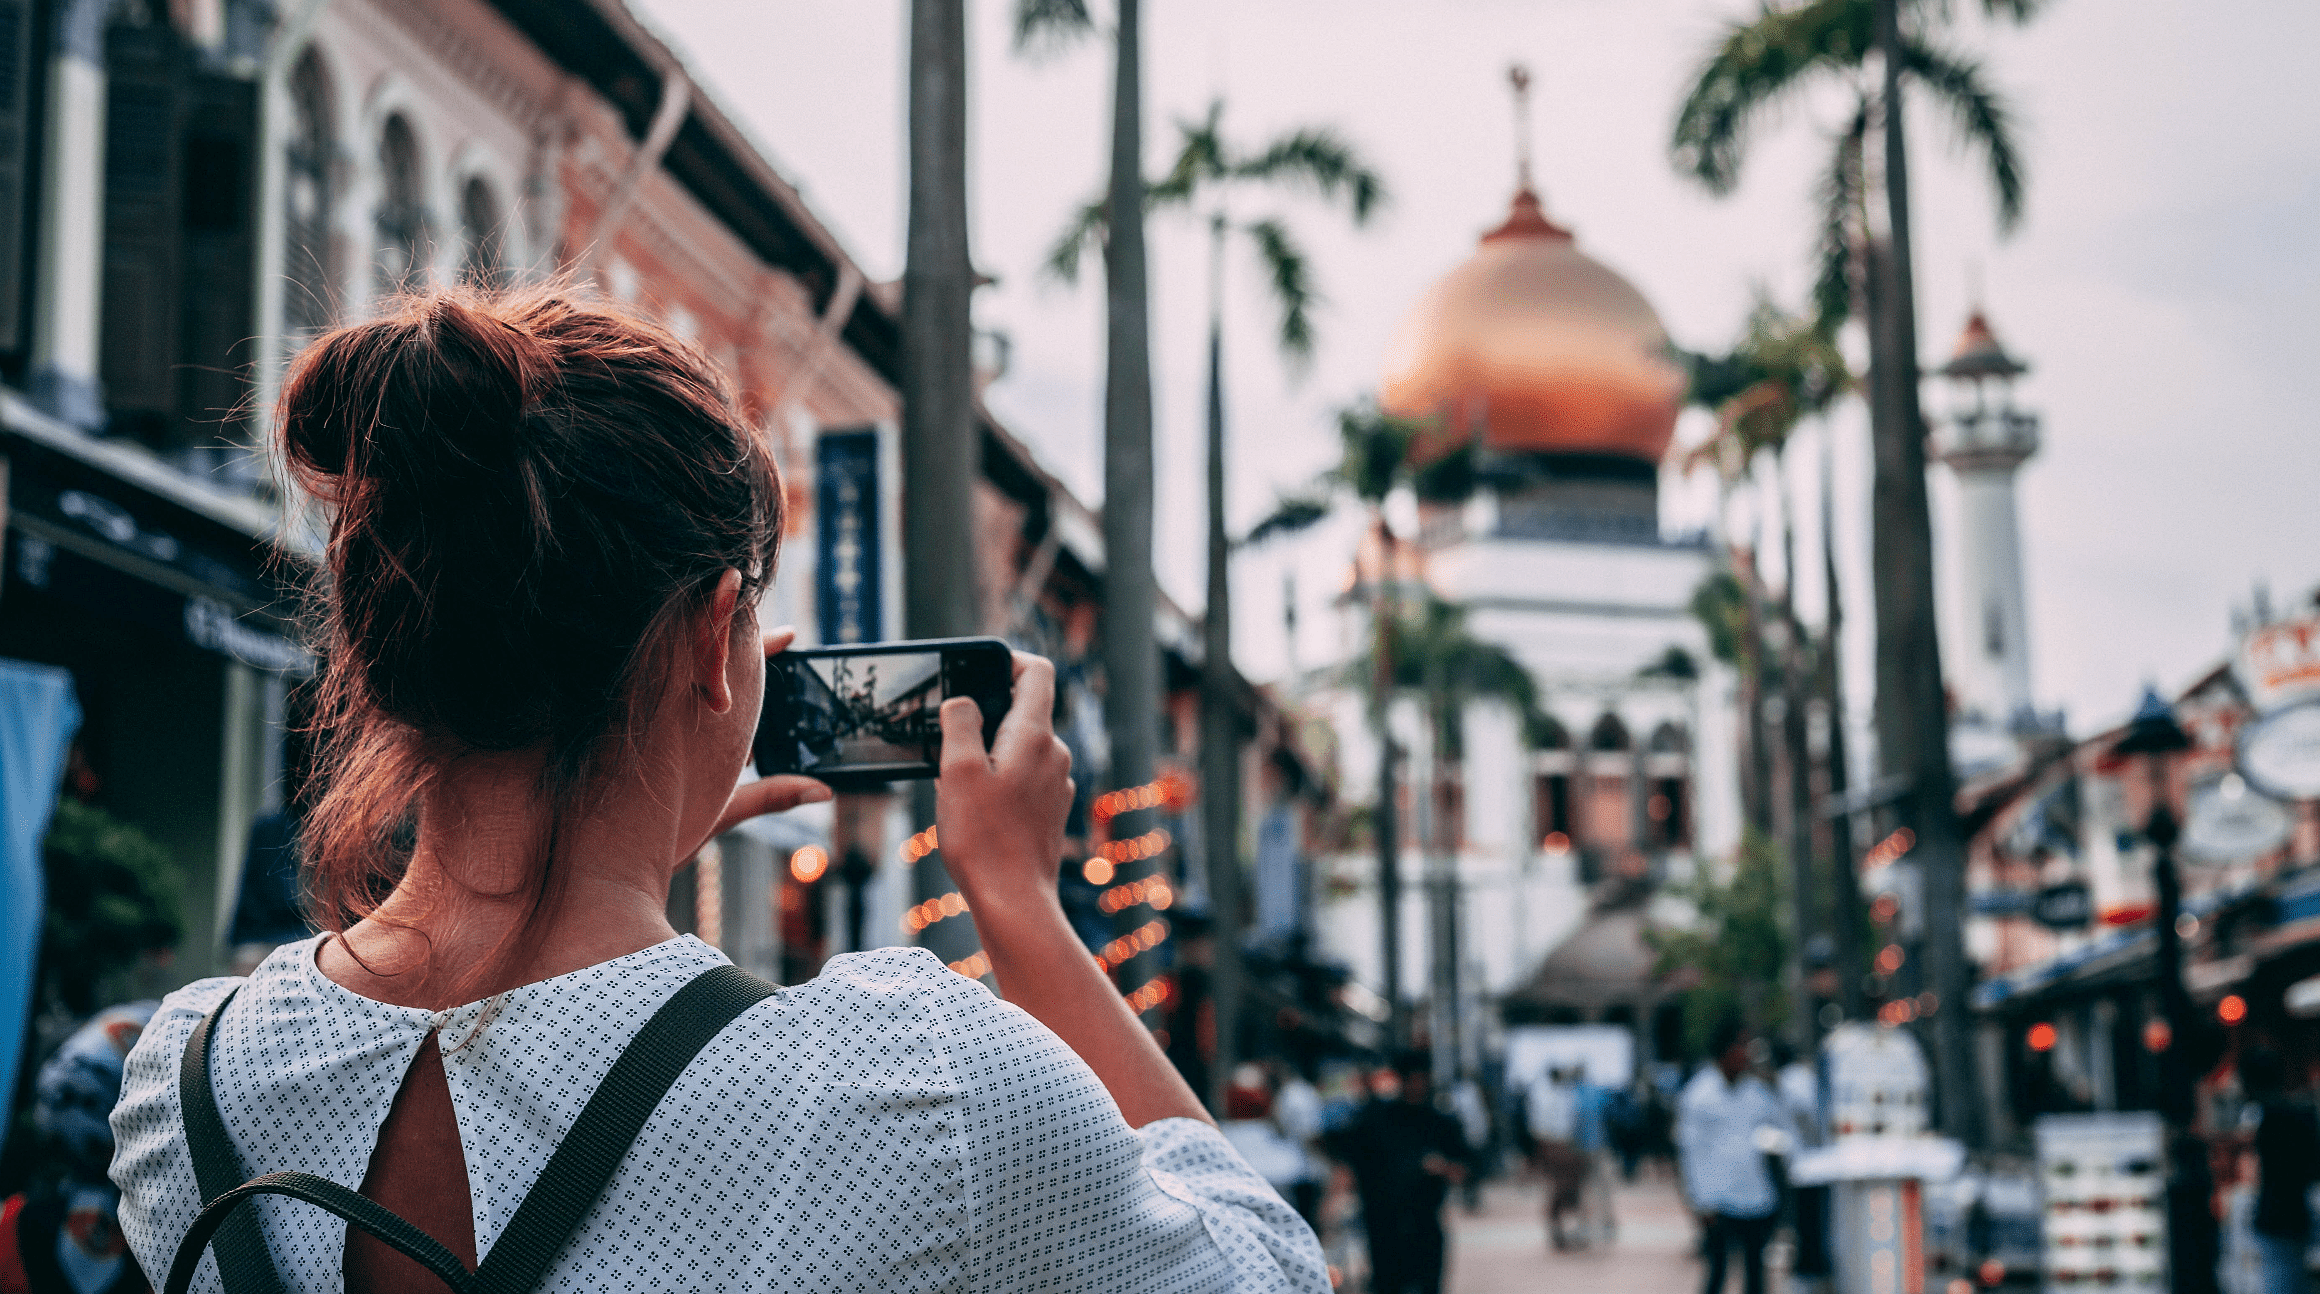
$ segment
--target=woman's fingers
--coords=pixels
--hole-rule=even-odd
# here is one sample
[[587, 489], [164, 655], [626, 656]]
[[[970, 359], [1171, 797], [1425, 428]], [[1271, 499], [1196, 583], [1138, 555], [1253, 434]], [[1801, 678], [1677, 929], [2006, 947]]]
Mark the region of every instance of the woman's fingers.
[[1007, 715], [1001, 722], [992, 750], [994, 758], [1005, 760], [1011, 752], [1051, 736], [1054, 693], [1054, 667], [1046, 658], [1019, 652], [1015, 654], [1015, 671], [1013, 695]]
[[990, 757], [984, 746], [982, 734], [982, 718], [979, 706], [971, 697], [952, 697], [943, 702], [938, 713], [943, 738], [938, 768], [943, 775], [975, 767], [988, 767]]
[[762, 638], [764, 654], [769, 657], [780, 654], [791, 646], [797, 635], [796, 628], [789, 626], [783, 626], [764, 633]]
[[722, 834], [740, 823], [759, 816], [786, 811], [804, 804], [826, 801], [832, 797], [831, 788], [816, 779], [794, 774], [778, 774], [743, 785], [734, 791], [712, 834]]

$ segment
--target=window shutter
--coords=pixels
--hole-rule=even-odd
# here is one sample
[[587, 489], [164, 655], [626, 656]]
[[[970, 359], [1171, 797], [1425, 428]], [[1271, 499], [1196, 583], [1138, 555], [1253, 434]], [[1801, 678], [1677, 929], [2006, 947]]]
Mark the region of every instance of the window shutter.
[[36, 80], [31, 63], [30, 0], [0, 0], [0, 351], [20, 351], [24, 346], [25, 271], [28, 257], [27, 232], [31, 226], [28, 178], [30, 96]]

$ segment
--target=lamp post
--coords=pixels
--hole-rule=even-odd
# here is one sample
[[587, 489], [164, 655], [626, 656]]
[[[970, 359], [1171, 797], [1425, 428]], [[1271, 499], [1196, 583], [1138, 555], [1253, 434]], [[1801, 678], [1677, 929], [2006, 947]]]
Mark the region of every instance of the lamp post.
[[2114, 754], [2144, 757], [2152, 800], [2143, 833], [2153, 846], [2153, 876], [2156, 901], [2158, 989], [2169, 1039], [2161, 1054], [2161, 1110], [2171, 1140], [2167, 1191], [2171, 1287], [2175, 1294], [2215, 1294], [2219, 1236], [2211, 1201], [2214, 1186], [2203, 1142], [2193, 1133], [2195, 1077], [2187, 1058], [2197, 1021], [2182, 978], [2183, 947], [2178, 925], [2183, 891], [2174, 851], [2181, 829], [2172, 809], [2168, 770], [2172, 756], [2192, 745], [2170, 707], [2153, 689], [2147, 689]]

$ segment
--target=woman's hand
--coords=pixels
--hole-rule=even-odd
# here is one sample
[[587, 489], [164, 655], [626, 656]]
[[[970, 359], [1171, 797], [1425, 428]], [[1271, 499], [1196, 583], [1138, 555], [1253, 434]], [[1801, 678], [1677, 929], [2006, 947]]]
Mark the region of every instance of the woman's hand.
[[[751, 818], [790, 810], [804, 804], [826, 801], [832, 797], [831, 789], [816, 779], [796, 774], [777, 774], [739, 786], [733, 791], [711, 834], [711, 838], [723, 834]], [[769, 659], [788, 649], [795, 637], [795, 629], [784, 627], [763, 635], [763, 652]]]
[[967, 698], [948, 699], [940, 711], [944, 741], [937, 791], [938, 844], [945, 867], [964, 895], [993, 974], [1008, 999], [1048, 1027], [1093, 1070], [1132, 1127], [1172, 1116], [1208, 1120], [1206, 1112], [1067, 921], [1056, 896], [1066, 817], [1073, 797], [1069, 752], [1052, 731], [1054, 667], [1044, 658], [1017, 653], [1013, 702], [988, 752], [983, 746], [980, 710]]
[[980, 709], [972, 699], [957, 697], [944, 701], [940, 711], [943, 740], [937, 795], [938, 844], [946, 868], [972, 906], [1054, 902], [1066, 820], [1074, 793], [1070, 752], [1052, 730], [1054, 668], [1046, 658], [1019, 652], [1013, 658], [1014, 696], [989, 750], [984, 747]]

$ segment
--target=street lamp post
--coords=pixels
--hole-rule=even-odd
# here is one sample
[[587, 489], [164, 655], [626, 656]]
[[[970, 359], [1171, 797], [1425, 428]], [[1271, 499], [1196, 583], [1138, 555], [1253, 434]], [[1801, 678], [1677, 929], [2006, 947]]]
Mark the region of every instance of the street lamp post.
[[2169, 1035], [2161, 1053], [2161, 1112], [2169, 1132], [2168, 1220], [2171, 1287], [2175, 1294], [2213, 1294], [2220, 1237], [2211, 1205], [2213, 1182], [2204, 1145], [2191, 1129], [2195, 1118], [2194, 1083], [2188, 1056], [2197, 1022], [2183, 979], [2183, 946], [2178, 924], [2182, 906], [2181, 878], [2174, 851], [2181, 830], [2171, 806], [2168, 766], [2173, 755], [2192, 745], [2169, 705], [2148, 687], [2125, 733], [2113, 749], [2118, 756], [2144, 756], [2152, 803], [2143, 832], [2153, 847], [2153, 877], [2156, 902], [2157, 970], [2160, 1003]]

